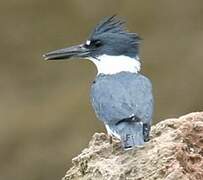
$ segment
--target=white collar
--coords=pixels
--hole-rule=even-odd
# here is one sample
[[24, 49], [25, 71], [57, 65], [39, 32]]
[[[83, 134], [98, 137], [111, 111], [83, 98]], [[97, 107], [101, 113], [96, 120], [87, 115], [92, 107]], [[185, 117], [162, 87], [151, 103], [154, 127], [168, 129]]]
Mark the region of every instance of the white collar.
[[96, 66], [98, 71], [98, 74], [102, 73], [103, 74], [115, 74], [124, 71], [135, 73], [139, 72], [141, 68], [141, 64], [139, 60], [139, 57], [137, 56], [134, 58], [129, 57], [124, 55], [117, 56], [113, 56], [104, 54], [104, 55], [99, 56], [96, 58], [89, 57], [88, 59], [92, 61]]

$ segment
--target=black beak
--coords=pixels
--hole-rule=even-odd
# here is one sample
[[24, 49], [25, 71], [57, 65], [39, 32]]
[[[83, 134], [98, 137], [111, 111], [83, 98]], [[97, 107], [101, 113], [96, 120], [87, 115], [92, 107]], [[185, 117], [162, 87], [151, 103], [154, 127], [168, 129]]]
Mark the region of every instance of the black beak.
[[81, 57], [83, 58], [88, 57], [89, 53], [90, 53], [88, 49], [86, 48], [85, 48], [84, 44], [79, 44], [81, 45], [78, 45], [66, 48], [53, 51], [43, 55], [43, 56], [45, 59], [46, 60], [51, 60], [64, 59], [68, 59], [72, 57]]

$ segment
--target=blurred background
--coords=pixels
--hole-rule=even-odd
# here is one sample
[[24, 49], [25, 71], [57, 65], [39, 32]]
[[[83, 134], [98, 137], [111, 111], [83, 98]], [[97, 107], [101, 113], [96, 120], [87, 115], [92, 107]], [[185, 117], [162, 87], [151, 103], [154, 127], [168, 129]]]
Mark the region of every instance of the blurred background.
[[49, 62], [43, 61], [42, 54], [48, 51], [76, 44], [85, 41], [91, 30], [103, 17], [116, 14], [126, 20], [128, 28], [131, 32], [136, 32], [144, 39], [141, 46], [140, 56], [143, 63], [141, 72], [150, 77], [153, 82], [154, 91], [156, 103], [154, 119], [154, 123], [170, 117], [177, 117], [186, 113], [203, 110], [203, 67], [203, 1], [177, 0], [166, 1], [160, 0], [151, 1], [133, 0], [91, 0], [87, 1], [81, 0], [63, 0], [59, 1], [41, 0], [11, 0], [0, 2], [0, 83], [0, 179], [5, 180], [30, 180], [61, 179], [71, 164], [71, 159], [79, 153], [86, 147], [94, 132], [105, 132], [104, 126], [96, 118], [91, 106], [89, 99], [90, 86], [96, 74], [96, 69], [92, 63], [85, 60]]

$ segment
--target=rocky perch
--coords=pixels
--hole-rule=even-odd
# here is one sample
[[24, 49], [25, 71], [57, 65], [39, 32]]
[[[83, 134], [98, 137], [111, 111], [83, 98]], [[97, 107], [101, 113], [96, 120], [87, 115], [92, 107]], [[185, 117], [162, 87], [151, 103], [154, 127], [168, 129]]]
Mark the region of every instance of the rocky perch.
[[82, 180], [203, 180], [203, 112], [193, 113], [178, 118], [168, 119], [161, 122], [152, 127], [151, 136], [151, 140], [142, 147], [140, 147], [130, 150], [125, 151], [121, 148], [119, 143], [117, 142], [110, 144], [108, 139], [104, 133], [95, 133], [89, 144], [89, 147], [83, 150], [81, 154], [76, 157], [72, 160], [73, 167], [68, 170], [63, 180], [71, 180], [69, 179]]

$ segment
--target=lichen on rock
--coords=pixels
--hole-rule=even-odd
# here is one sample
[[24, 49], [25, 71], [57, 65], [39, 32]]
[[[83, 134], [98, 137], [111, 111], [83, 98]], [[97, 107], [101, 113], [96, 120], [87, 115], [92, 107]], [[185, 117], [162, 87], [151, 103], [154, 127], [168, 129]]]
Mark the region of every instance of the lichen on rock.
[[152, 127], [151, 136], [151, 140], [141, 147], [139, 147], [129, 150], [123, 150], [119, 142], [114, 140], [111, 145], [107, 136], [103, 133], [95, 133], [90, 142], [88, 148], [84, 149], [81, 154], [76, 157], [72, 160], [73, 166], [67, 172], [63, 180], [92, 180], [96, 179], [101, 180], [161, 180], [203, 180], [203, 112], [193, 113], [178, 118], [168, 119], [160, 122]]

